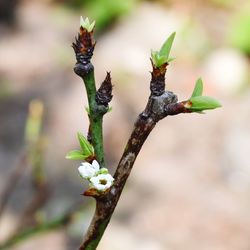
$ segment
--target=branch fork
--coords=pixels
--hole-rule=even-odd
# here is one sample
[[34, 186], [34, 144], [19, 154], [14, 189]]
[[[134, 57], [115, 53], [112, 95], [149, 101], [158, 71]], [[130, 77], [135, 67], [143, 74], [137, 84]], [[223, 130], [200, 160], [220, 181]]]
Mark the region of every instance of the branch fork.
[[[79, 249], [92, 250], [96, 248], [108, 224], [119, 199], [126, 182], [129, 176], [135, 161], [145, 141], [155, 126], [157, 122], [166, 117], [183, 113], [200, 112], [204, 110], [220, 107], [220, 104], [215, 100], [209, 97], [202, 96], [202, 83], [201, 79], [198, 80], [192, 95], [187, 101], [178, 102], [177, 96], [172, 92], [165, 89], [165, 76], [169, 62], [174, 59], [168, 57], [175, 36], [174, 32], [165, 42], [159, 51], [151, 51], [151, 62], [153, 70], [151, 74], [150, 89], [151, 93], [145, 108], [143, 112], [138, 116], [133, 129], [122, 156], [115, 171], [113, 185], [109, 188], [105, 190], [98, 190], [90, 186], [88, 190], [83, 193], [83, 195], [93, 197], [96, 201], [96, 210], [88, 230], [84, 236], [83, 241]], [[74, 69], [75, 73], [83, 79], [87, 93], [89, 105], [89, 115], [90, 127], [88, 137], [94, 148], [95, 154], [95, 159], [100, 163], [101, 167], [105, 167], [103, 148], [102, 123], [103, 117], [109, 108], [108, 105], [112, 98], [112, 90], [111, 75], [108, 71], [105, 79], [98, 90], [96, 90], [94, 75], [94, 68], [90, 61], [96, 44], [93, 37], [94, 23], [90, 24], [88, 19], [81, 19], [81, 23], [80, 32], [73, 46], [76, 56], [76, 64]]]

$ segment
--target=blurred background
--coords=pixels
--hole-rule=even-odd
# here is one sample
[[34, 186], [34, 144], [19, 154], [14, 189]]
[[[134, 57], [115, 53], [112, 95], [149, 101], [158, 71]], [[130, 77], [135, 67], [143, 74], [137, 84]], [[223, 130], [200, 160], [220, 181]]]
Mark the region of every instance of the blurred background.
[[77, 249], [90, 222], [94, 209], [94, 200], [80, 195], [87, 187], [76, 171], [80, 162], [66, 160], [65, 156], [68, 151], [79, 147], [76, 136], [77, 130], [87, 134], [88, 121], [85, 109], [87, 102], [83, 82], [72, 71], [75, 61], [71, 44], [78, 32], [80, 15], [96, 20], [96, 36], [97, 43], [93, 59], [98, 86], [105, 77], [106, 71], [111, 71], [114, 88], [114, 96], [110, 106], [114, 109], [104, 117], [105, 151], [109, 169], [113, 174], [137, 116], [144, 109], [149, 93], [150, 71], [150, 49], [157, 50], [172, 31], [177, 32], [171, 56], [177, 58], [169, 65], [166, 79], [167, 89], [175, 92], [181, 101], [188, 98], [198, 77], [202, 76], [205, 85], [204, 95], [212, 96], [221, 101], [223, 108], [204, 114], [185, 114], [166, 118], [158, 124], [147, 140], [137, 160], [109, 226], [98, 249], [103, 250], [250, 250], [250, 159], [250, 56], [250, 6], [248, 0], [194, 0], [190, 1], [176, 0], [143, 1], [135, 0], [45, 0], [41, 1], [21, 0], [0, 0], [0, 196], [0, 243], [11, 243], [1, 249], [27, 250], [32, 249]]

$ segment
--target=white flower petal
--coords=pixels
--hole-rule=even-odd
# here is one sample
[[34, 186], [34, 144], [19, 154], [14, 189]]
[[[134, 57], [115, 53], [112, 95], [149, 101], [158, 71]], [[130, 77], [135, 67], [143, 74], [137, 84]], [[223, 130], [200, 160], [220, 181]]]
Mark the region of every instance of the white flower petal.
[[100, 174], [97, 176], [95, 176], [90, 179], [91, 185], [91, 186], [100, 191], [104, 191], [112, 186], [114, 179], [110, 174]]
[[83, 166], [87, 168], [87, 167], [91, 167], [93, 166], [89, 163], [87, 162], [83, 162], [82, 161], [81, 166]]
[[78, 169], [80, 175], [84, 178], [92, 178], [90, 177], [94, 176], [95, 172], [93, 169], [94, 168], [87, 168], [84, 166], [80, 166]]
[[[99, 169], [99, 165], [97, 161], [94, 166], [87, 162], [83, 162], [78, 169], [79, 172], [82, 177], [88, 179], [96, 175]], [[98, 165], [98, 169], [97, 167]]]
[[95, 160], [93, 160], [92, 165], [93, 168], [97, 171], [99, 171], [100, 167], [98, 162]]

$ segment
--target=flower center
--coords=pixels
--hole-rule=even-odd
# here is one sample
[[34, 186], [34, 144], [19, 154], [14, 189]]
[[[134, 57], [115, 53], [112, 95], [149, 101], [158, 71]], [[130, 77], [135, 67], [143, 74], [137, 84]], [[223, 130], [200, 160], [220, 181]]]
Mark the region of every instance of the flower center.
[[106, 185], [107, 184], [107, 180], [103, 179], [102, 178], [99, 182], [101, 183], [99, 184]]

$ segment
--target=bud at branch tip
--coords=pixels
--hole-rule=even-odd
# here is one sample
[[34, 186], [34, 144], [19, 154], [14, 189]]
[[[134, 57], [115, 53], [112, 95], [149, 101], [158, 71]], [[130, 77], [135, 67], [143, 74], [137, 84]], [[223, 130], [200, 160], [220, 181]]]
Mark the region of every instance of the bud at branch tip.
[[81, 15], [80, 20], [80, 26], [85, 29], [89, 32], [93, 32], [92, 31], [95, 25], [95, 21], [94, 20], [91, 24], [88, 17], [85, 18], [85, 21]]

